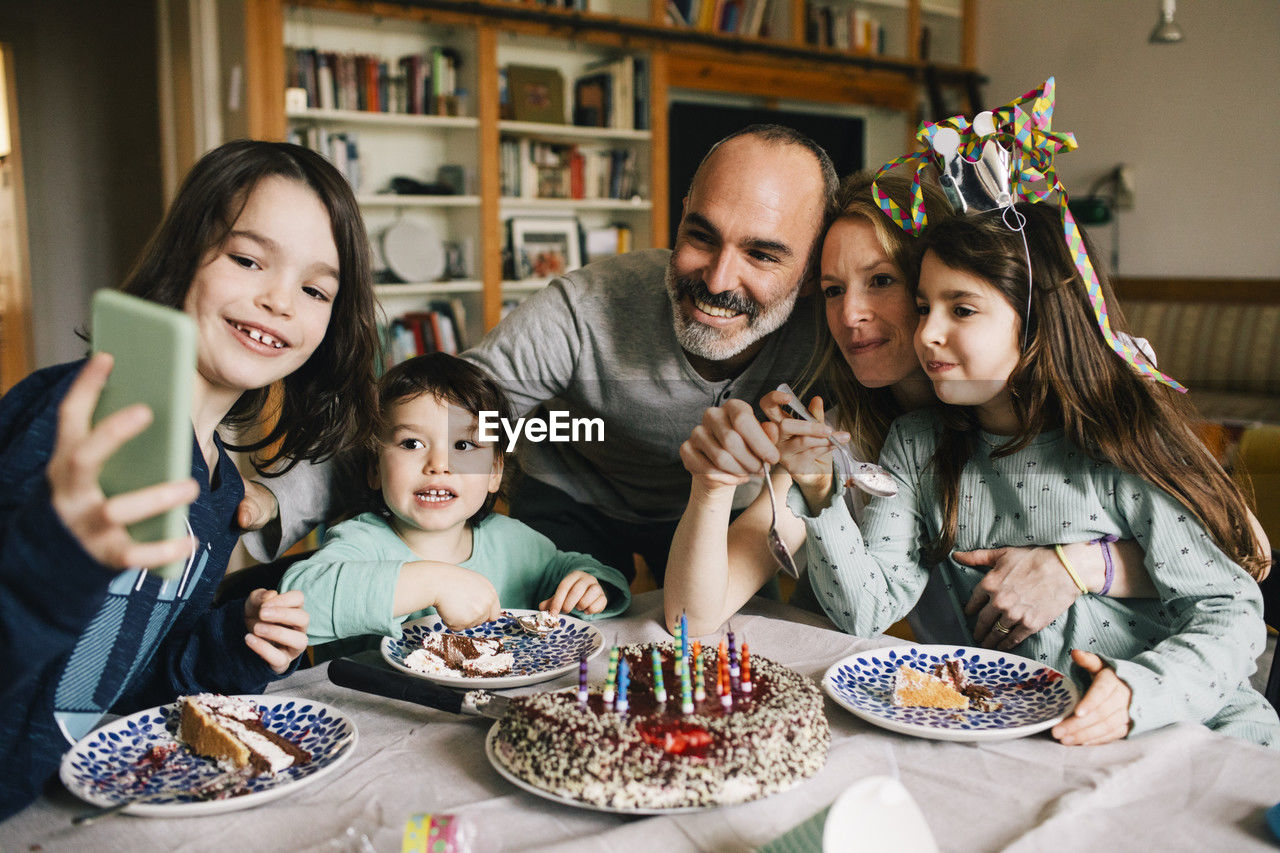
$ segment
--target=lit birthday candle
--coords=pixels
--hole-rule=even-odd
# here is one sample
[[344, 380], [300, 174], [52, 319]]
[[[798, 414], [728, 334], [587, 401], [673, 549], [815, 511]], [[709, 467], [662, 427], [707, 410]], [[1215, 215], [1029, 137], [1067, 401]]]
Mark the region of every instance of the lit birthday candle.
[[654, 690], [655, 700], [660, 704], [664, 704], [667, 700], [667, 694], [664, 686], [661, 655], [659, 650], [656, 646], [652, 648], [652, 662], [654, 678]]
[[580, 657], [579, 672], [578, 699], [580, 706], [586, 708], [588, 700], [588, 684], [587, 680], [588, 666], [588, 661], [585, 648]]
[[618, 684], [618, 692], [615, 709], [620, 714], [626, 714], [629, 706], [628, 696], [629, 680], [629, 669], [627, 661], [624, 656], [619, 662], [617, 674]]
[[609, 665], [606, 683], [603, 693], [602, 699], [606, 707], [614, 701], [615, 695], [615, 687], [618, 670], [619, 653], [618, 648], [615, 646], [610, 649]]
[[727, 633], [727, 663], [729, 678], [729, 683], [731, 692], [737, 692], [739, 688], [739, 663], [735, 643], [735, 636], [730, 627]]
[[700, 702], [705, 701], [706, 697], [703, 659], [701, 645], [700, 641], [694, 641], [692, 650], [694, 671], [694, 698], [695, 702]]
[[744, 640], [741, 651], [741, 691], [749, 694], [752, 690], [748, 644]]

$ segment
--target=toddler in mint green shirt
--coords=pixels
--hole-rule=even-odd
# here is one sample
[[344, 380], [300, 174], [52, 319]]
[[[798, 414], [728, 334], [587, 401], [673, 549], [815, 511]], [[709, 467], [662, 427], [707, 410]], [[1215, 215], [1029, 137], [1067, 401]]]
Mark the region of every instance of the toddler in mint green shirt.
[[379, 419], [376, 446], [368, 456], [368, 481], [373, 509], [332, 527], [316, 554], [291, 566], [282, 579], [280, 590], [303, 590], [310, 619], [308, 638], [312, 645], [370, 633], [398, 637], [404, 621], [435, 611], [449, 628], [459, 630], [499, 617], [502, 608], [543, 609], [555, 613], [575, 611], [587, 618], [616, 615], [630, 603], [629, 587], [621, 573], [585, 554], [558, 551], [548, 538], [514, 519], [491, 513], [503, 479], [503, 456], [499, 443], [480, 441], [480, 412], [492, 412], [505, 419], [510, 411], [501, 389], [480, 369], [454, 356], [435, 352], [409, 360], [389, 370], [379, 382]]

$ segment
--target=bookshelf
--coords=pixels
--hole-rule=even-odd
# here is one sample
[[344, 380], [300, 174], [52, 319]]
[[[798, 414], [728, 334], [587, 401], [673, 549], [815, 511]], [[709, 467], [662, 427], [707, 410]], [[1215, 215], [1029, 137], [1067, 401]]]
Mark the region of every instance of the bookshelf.
[[[504, 255], [511, 218], [574, 218], [598, 237], [613, 228], [626, 231], [631, 248], [666, 245], [668, 230], [668, 106], [672, 89], [701, 98], [751, 98], [766, 104], [799, 99], [832, 107], [855, 106], [901, 116], [903, 146], [908, 146], [922, 107], [922, 81], [931, 75], [946, 81], [976, 77], [973, 62], [974, 0], [712, 0], [711, 24], [701, 17], [693, 26], [668, 13], [696, 0], [563, 0], [555, 3], [512, 0], [413, 0], [412, 4], [358, 0], [243, 0], [245, 107], [249, 133], [262, 138], [286, 138], [289, 133], [328, 137], [355, 135], [359, 141], [360, 179], [357, 194], [377, 250], [377, 234], [398, 220], [416, 220], [446, 241], [470, 245], [465, 278], [378, 285], [378, 297], [387, 311], [417, 311], [438, 298], [464, 301], [470, 341], [498, 322], [505, 302], [544, 285], [545, 277], [514, 278]], [[374, 112], [338, 104], [286, 103], [287, 46], [373, 54], [394, 59], [445, 47], [458, 57], [455, 99], [432, 115]], [[560, 158], [604, 152], [631, 162], [626, 192], [515, 190], [504, 170], [504, 151], [523, 145]], [[591, 69], [628, 59], [643, 60], [647, 83], [640, 84], [642, 122], [620, 127], [579, 126], [573, 112], [574, 84]], [[553, 121], [516, 119], [502, 103], [504, 70], [514, 65], [557, 70], [565, 82], [564, 115]], [[816, 43], [808, 23], [812, 4], [875, 18], [880, 29], [873, 46]], [[461, 166], [466, 186], [453, 195], [398, 195], [386, 191], [393, 176], [433, 183], [440, 164]], [[735, 18], [716, 20], [714, 8], [739, 4]]]

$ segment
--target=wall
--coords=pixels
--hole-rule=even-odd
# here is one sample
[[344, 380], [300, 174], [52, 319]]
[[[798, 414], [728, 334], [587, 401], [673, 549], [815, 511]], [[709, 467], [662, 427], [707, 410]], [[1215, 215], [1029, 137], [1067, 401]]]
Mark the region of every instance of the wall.
[[81, 357], [86, 347], [74, 334], [86, 321], [91, 291], [119, 283], [162, 214], [157, 101], [155, 0], [112, 0], [110, 11], [85, 14], [85, 4], [76, 0], [41, 0], [35, 3], [0, 2], [0, 39], [13, 47], [29, 231], [36, 367]]
[[[1180, 44], [1151, 45], [1146, 41], [1158, 18], [1157, 0], [1026, 2], [1022, 0], [978, 0], [977, 64], [990, 79], [983, 91], [988, 107], [1005, 103], [1054, 75], [1058, 83], [1053, 129], [1073, 131], [1081, 148], [1059, 159], [1062, 180], [1072, 195], [1084, 195], [1092, 182], [1120, 162], [1129, 165], [1136, 191], [1136, 208], [1120, 213], [1120, 272], [1132, 276], [1274, 278], [1280, 274], [1280, 242], [1274, 237], [1280, 213], [1280, 159], [1271, 148], [1280, 133], [1280, 4], [1273, 0], [1182, 0], [1175, 18], [1186, 36]], [[1104, 250], [1111, 244], [1110, 226], [1100, 226], [1093, 235]]]

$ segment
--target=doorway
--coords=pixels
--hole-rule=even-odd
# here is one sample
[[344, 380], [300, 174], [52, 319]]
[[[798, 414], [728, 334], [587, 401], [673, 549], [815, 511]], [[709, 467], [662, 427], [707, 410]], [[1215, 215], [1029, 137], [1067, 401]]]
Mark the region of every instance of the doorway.
[[23, 187], [13, 55], [9, 44], [0, 42], [0, 393], [5, 392], [29, 373], [32, 365], [31, 338], [31, 295], [27, 233]]

